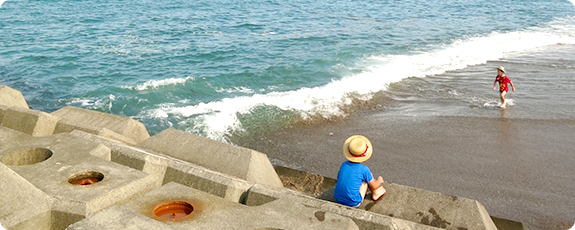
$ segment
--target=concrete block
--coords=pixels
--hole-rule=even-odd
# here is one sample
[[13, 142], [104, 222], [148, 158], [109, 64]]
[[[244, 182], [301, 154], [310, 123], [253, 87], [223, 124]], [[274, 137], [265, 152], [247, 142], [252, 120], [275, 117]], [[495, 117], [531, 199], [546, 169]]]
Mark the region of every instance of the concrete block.
[[51, 197], [38, 189], [4, 164], [0, 163], [0, 222], [4, 228], [13, 230], [20, 229], [24, 230], [29, 229], [50, 230], [51, 226], [51, 209], [52, 201]]
[[176, 161], [172, 161], [168, 166], [163, 183], [166, 184], [170, 182], [176, 182], [207, 193], [238, 203], [243, 203], [247, 194], [247, 192], [253, 183], [228, 176], [186, 162]]
[[112, 152], [112, 161], [147, 173], [155, 177], [161, 183], [157, 186], [171, 182], [176, 182], [210, 194], [216, 195], [231, 201], [241, 203], [244, 201], [247, 191], [253, 184], [244, 180], [222, 174], [191, 163], [180, 160], [158, 153], [149, 150], [145, 151], [134, 147], [110, 141], [94, 135], [76, 130], [71, 133], [72, 135], [84, 138], [94, 142], [100, 143], [110, 148]]
[[0, 123], [3, 126], [12, 129], [34, 136], [45, 136], [53, 134], [58, 118], [47, 113], [39, 111], [26, 108], [16, 107], [8, 107], [3, 113], [2, 117], [2, 121]]
[[[43, 146], [51, 146], [55, 144], [50, 142], [50, 141], [62, 139], [62, 134], [51, 137], [33, 137], [24, 133], [3, 127], [0, 127], [0, 162], [11, 166], [30, 165], [42, 162], [52, 157], [53, 153], [52, 148], [48, 148]], [[103, 145], [96, 143], [89, 143], [89, 147], [85, 153], [102, 159], [110, 162], [111, 153], [110, 149]], [[61, 142], [54, 146], [62, 146]], [[71, 143], [66, 143], [66, 145], [74, 145]], [[85, 143], [79, 142], [80, 145]], [[78, 139], [70, 139], [73, 141]]]
[[0, 85], [0, 105], [19, 107], [28, 109], [29, 108], [27, 103], [21, 92], [17, 90], [10, 87], [4, 85]]
[[307, 172], [276, 165], [274, 168], [282, 182], [284, 187], [290, 189], [298, 191], [310, 196], [316, 197], [322, 194], [327, 190], [335, 186], [337, 180], [319, 175]]
[[[379, 201], [373, 202], [370, 198], [363, 202], [360, 208], [372, 212], [394, 217], [440, 228], [457, 230], [461, 229], [476, 230], [496, 230], [497, 228], [482, 204], [477, 201], [465, 198], [447, 195], [440, 193], [392, 183], [385, 183], [384, 186], [388, 192]], [[371, 197], [369, 193], [366, 197]], [[332, 195], [334, 190], [331, 190]]]
[[143, 124], [131, 118], [105, 113], [92, 110], [84, 109], [71, 106], [67, 106], [52, 113], [51, 114], [61, 119], [67, 119], [65, 125], [69, 126], [84, 127], [95, 127], [106, 128], [110, 130], [133, 140], [137, 143], [149, 138], [149, 134]]
[[137, 145], [139, 147], [162, 153], [171, 157], [195, 164], [206, 168], [215, 171], [239, 178], [254, 183], [263, 184], [274, 187], [283, 187], [281, 182], [269, 160], [265, 154], [249, 149], [224, 143], [170, 128], [169, 128], [145, 140]]
[[[158, 189], [134, 199], [121, 206], [141, 215], [161, 222], [175, 229], [299, 229], [358, 229], [354, 222], [349, 219], [336, 214], [323, 212], [298, 204], [292, 204], [288, 201], [282, 203], [266, 205], [258, 207], [250, 207], [223, 199], [219, 197], [172, 182], [165, 185]], [[191, 207], [186, 215], [176, 215], [176, 220], [172, 220], [174, 214], [166, 221], [154, 214], [164, 204], [175, 203]]]
[[497, 229], [484, 207], [478, 202], [474, 200], [447, 195], [439, 193], [396, 184], [386, 184], [383, 186], [387, 189], [387, 193], [381, 200], [366, 208], [370, 211], [386, 215], [389, 215], [408, 220], [446, 229], [466, 229], [470, 230], [475, 229]]
[[66, 118], [61, 118], [58, 122], [55, 128], [54, 133], [69, 133], [75, 130], [78, 130], [94, 134], [113, 141], [127, 144], [132, 145], [138, 144], [132, 139], [115, 132], [104, 127], [98, 127], [82, 123], [77, 123], [70, 120]]
[[439, 228], [380, 214], [368, 211], [358, 208], [350, 207], [338, 204], [333, 202], [317, 199], [292, 190], [273, 188], [256, 184], [249, 189], [246, 201], [246, 205], [251, 206], [264, 206], [276, 203], [278, 204], [287, 201], [291, 204], [301, 204], [307, 207], [316, 209], [320, 211], [327, 212], [351, 218], [357, 225], [361, 229], [403, 229], [426, 230], [438, 230]]
[[109, 139], [89, 133], [78, 130], [74, 130], [70, 134], [77, 137], [101, 144], [107, 147], [111, 150], [111, 161], [146, 173], [154, 177], [159, 188], [164, 180], [166, 170], [170, 160], [166, 157], [156, 153], [150, 152], [128, 145], [109, 140]]
[[141, 215], [130, 210], [119, 206], [112, 206], [89, 217], [73, 224], [66, 228], [68, 230], [100, 230], [104, 229], [109, 230], [123, 230], [127, 229], [150, 230], [175, 230], [175, 229], [163, 223], [148, 217]]
[[[102, 159], [110, 153], [110, 149], [98, 143], [93, 142], [67, 134], [55, 134], [50, 136], [40, 137], [14, 136], [15, 139], [7, 140], [0, 144], [0, 162], [7, 164], [12, 170], [49, 196], [54, 200], [52, 207], [52, 229], [62, 229], [75, 222], [110, 206], [129, 199], [138, 194], [147, 192], [157, 187], [157, 179], [143, 172]], [[80, 184], [73, 184], [82, 179]]]
[[9, 106], [1, 105], [0, 106], [0, 125], [1, 127], [2, 118], [3, 120], [3, 115], [6, 110], [8, 107]]
[[504, 230], [529, 230], [529, 228], [523, 223], [510, 220], [502, 218], [494, 217], [493, 216], [491, 217], [497, 228], [497, 229]]
[[30, 135], [11, 129], [1, 126], [0, 127], [0, 148], [2, 148], [2, 143], [8, 143], [13, 140], [26, 140], [31, 137]]
[[204, 192], [218, 196], [234, 202], [243, 203], [246, 197], [247, 191], [254, 183], [231, 176], [220, 173], [192, 163], [184, 161], [150, 150], [146, 150], [107, 140], [93, 134], [75, 130], [69, 134], [79, 137], [104, 145], [111, 149], [112, 154], [111, 159], [112, 161], [147, 173], [155, 177], [161, 183], [157, 186], [171, 182], [176, 182]]

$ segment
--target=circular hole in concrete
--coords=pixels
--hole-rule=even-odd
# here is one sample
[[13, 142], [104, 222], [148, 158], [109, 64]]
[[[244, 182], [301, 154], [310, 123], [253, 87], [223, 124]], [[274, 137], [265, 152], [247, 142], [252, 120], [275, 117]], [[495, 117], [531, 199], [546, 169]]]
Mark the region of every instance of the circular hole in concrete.
[[154, 210], [154, 214], [161, 220], [182, 220], [193, 212], [194, 208], [190, 203], [182, 201], [169, 201], [158, 204]]
[[17, 166], [24, 165], [29, 165], [38, 163], [46, 160], [50, 158], [53, 154], [51, 150], [44, 148], [25, 148], [21, 149], [7, 153], [0, 158], [0, 162], [1, 162], [7, 165]]
[[75, 185], [90, 185], [99, 182], [104, 179], [104, 175], [102, 173], [96, 172], [85, 172], [81, 173], [78, 173], [71, 176], [68, 180], [69, 183]]

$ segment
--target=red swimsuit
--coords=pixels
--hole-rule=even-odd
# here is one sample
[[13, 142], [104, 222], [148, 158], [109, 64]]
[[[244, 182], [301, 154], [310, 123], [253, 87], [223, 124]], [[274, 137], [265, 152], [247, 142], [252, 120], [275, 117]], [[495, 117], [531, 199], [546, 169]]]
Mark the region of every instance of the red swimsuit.
[[497, 76], [495, 80], [499, 82], [500, 90], [500, 92], [504, 92], [502, 91], [508, 92], [508, 83], [510, 83], [511, 82], [509, 78], [505, 75], [501, 76]]

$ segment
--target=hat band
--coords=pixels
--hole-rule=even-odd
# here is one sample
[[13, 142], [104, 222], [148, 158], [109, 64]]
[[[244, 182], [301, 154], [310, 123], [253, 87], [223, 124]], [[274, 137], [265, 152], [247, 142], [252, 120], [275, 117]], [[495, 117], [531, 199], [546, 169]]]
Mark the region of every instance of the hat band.
[[349, 147], [348, 150], [349, 154], [350, 153], [351, 156], [356, 157], [365, 157], [367, 152], [368, 152], [369, 148], [369, 145], [366, 145], [366, 149], [363, 153], [358, 155], [354, 154], [350, 151], [349, 152]]

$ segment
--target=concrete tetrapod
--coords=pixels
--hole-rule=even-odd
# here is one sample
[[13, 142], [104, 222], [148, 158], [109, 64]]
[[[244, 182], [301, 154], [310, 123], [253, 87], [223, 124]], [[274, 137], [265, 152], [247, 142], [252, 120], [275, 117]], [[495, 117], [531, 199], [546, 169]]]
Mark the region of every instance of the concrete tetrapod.
[[0, 85], [0, 105], [11, 106], [25, 108], [29, 108], [27, 103], [24, 97], [20, 91], [4, 85]]
[[137, 148], [120, 143], [107, 140], [95, 135], [76, 130], [70, 133], [75, 136], [84, 138], [104, 145], [112, 150], [111, 161], [148, 173], [153, 176], [158, 180], [159, 186], [171, 182], [176, 182], [204, 192], [218, 196], [237, 203], [243, 203], [248, 190], [254, 183], [231, 176], [223, 174], [189, 162], [180, 160], [154, 151]]
[[47, 136], [53, 134], [58, 118], [47, 113], [39, 111], [26, 108], [16, 107], [5, 107], [2, 112], [0, 124], [2, 126], [25, 133], [34, 136]]
[[369, 211], [395, 217], [445, 229], [450, 229], [457, 230], [461, 229], [476, 230], [495, 230], [497, 229], [491, 218], [483, 206], [478, 201], [415, 188], [398, 184], [386, 183], [384, 186], [388, 192], [379, 201], [370, 203], [365, 203], [363, 208]]
[[149, 138], [149, 133], [142, 123], [131, 118], [105, 113], [97, 111], [69, 106], [67, 106], [51, 113], [54, 116], [64, 120], [59, 125], [59, 130], [70, 132], [71, 126], [85, 127], [87, 129], [91, 129], [88, 127], [96, 127], [98, 130], [90, 131], [87, 131], [91, 133], [98, 133], [100, 128], [105, 128], [124, 136], [132, 140], [137, 143]]
[[251, 206], [259, 206], [277, 203], [282, 203], [287, 202], [293, 205], [298, 204], [303, 205], [310, 208], [315, 209], [317, 214], [328, 213], [336, 214], [351, 218], [357, 224], [360, 229], [401, 229], [434, 230], [438, 230], [439, 228], [401, 219], [380, 214], [353, 207], [344, 206], [333, 202], [314, 198], [295, 191], [274, 188], [258, 185], [256, 184], [249, 189], [246, 201], [246, 205]]
[[[120, 229], [125, 229], [125, 219], [131, 220], [138, 219], [156, 225], [160, 229], [285, 229], [328, 229], [332, 230], [343, 229], [358, 229], [357, 225], [350, 219], [333, 213], [319, 211], [301, 204], [288, 201], [254, 207], [246, 206], [172, 182], [158, 189], [137, 198], [119, 207], [112, 207], [102, 212], [110, 214], [109, 218], [113, 221], [108, 221], [107, 225], [102, 225], [102, 217], [91, 217], [70, 226], [70, 230]], [[190, 204], [194, 210], [182, 219], [170, 220], [163, 220], [153, 212], [162, 204], [173, 201]], [[163, 223], [162, 226], [149, 220], [153, 220]], [[136, 212], [139, 216], [134, 216]]]
[[245, 180], [254, 183], [262, 184], [274, 187], [283, 187], [282, 183], [266, 155], [257, 151], [224, 143], [171, 128], [169, 128], [145, 140], [136, 146], [157, 152], [219, 172]]
[[[0, 126], [0, 133], [4, 136], [0, 140], [0, 161], [39, 190], [51, 197], [54, 201], [51, 206], [52, 222], [52, 229], [62, 229], [73, 223], [114, 204], [130, 198], [137, 194], [149, 191], [157, 187], [155, 178], [143, 172], [126, 167], [109, 161], [110, 157], [110, 149], [100, 144], [66, 134], [58, 134], [42, 137], [34, 137], [27, 135], [19, 135]], [[85, 179], [93, 181], [77, 184], [72, 183], [77, 179]]]
[[28, 229], [47, 230], [51, 229], [51, 206], [53, 202], [50, 196], [41, 191], [25, 179], [20, 176], [4, 164], [0, 163], [0, 184], [3, 189], [0, 192], [0, 223], [5, 227], [12, 230], [22, 229], [23, 230]]
[[[381, 199], [375, 202], [368, 198], [358, 208], [371, 212], [402, 219], [422, 224], [444, 229], [457, 230], [463, 229], [472, 230], [497, 230], [496, 226], [483, 206], [477, 201], [465, 198], [452, 196], [444, 194], [392, 183], [386, 183], [382, 186], [386, 187], [387, 192]], [[334, 189], [332, 188], [327, 190], [318, 198], [334, 202], [333, 193]], [[370, 192], [365, 197], [371, 197]]]

